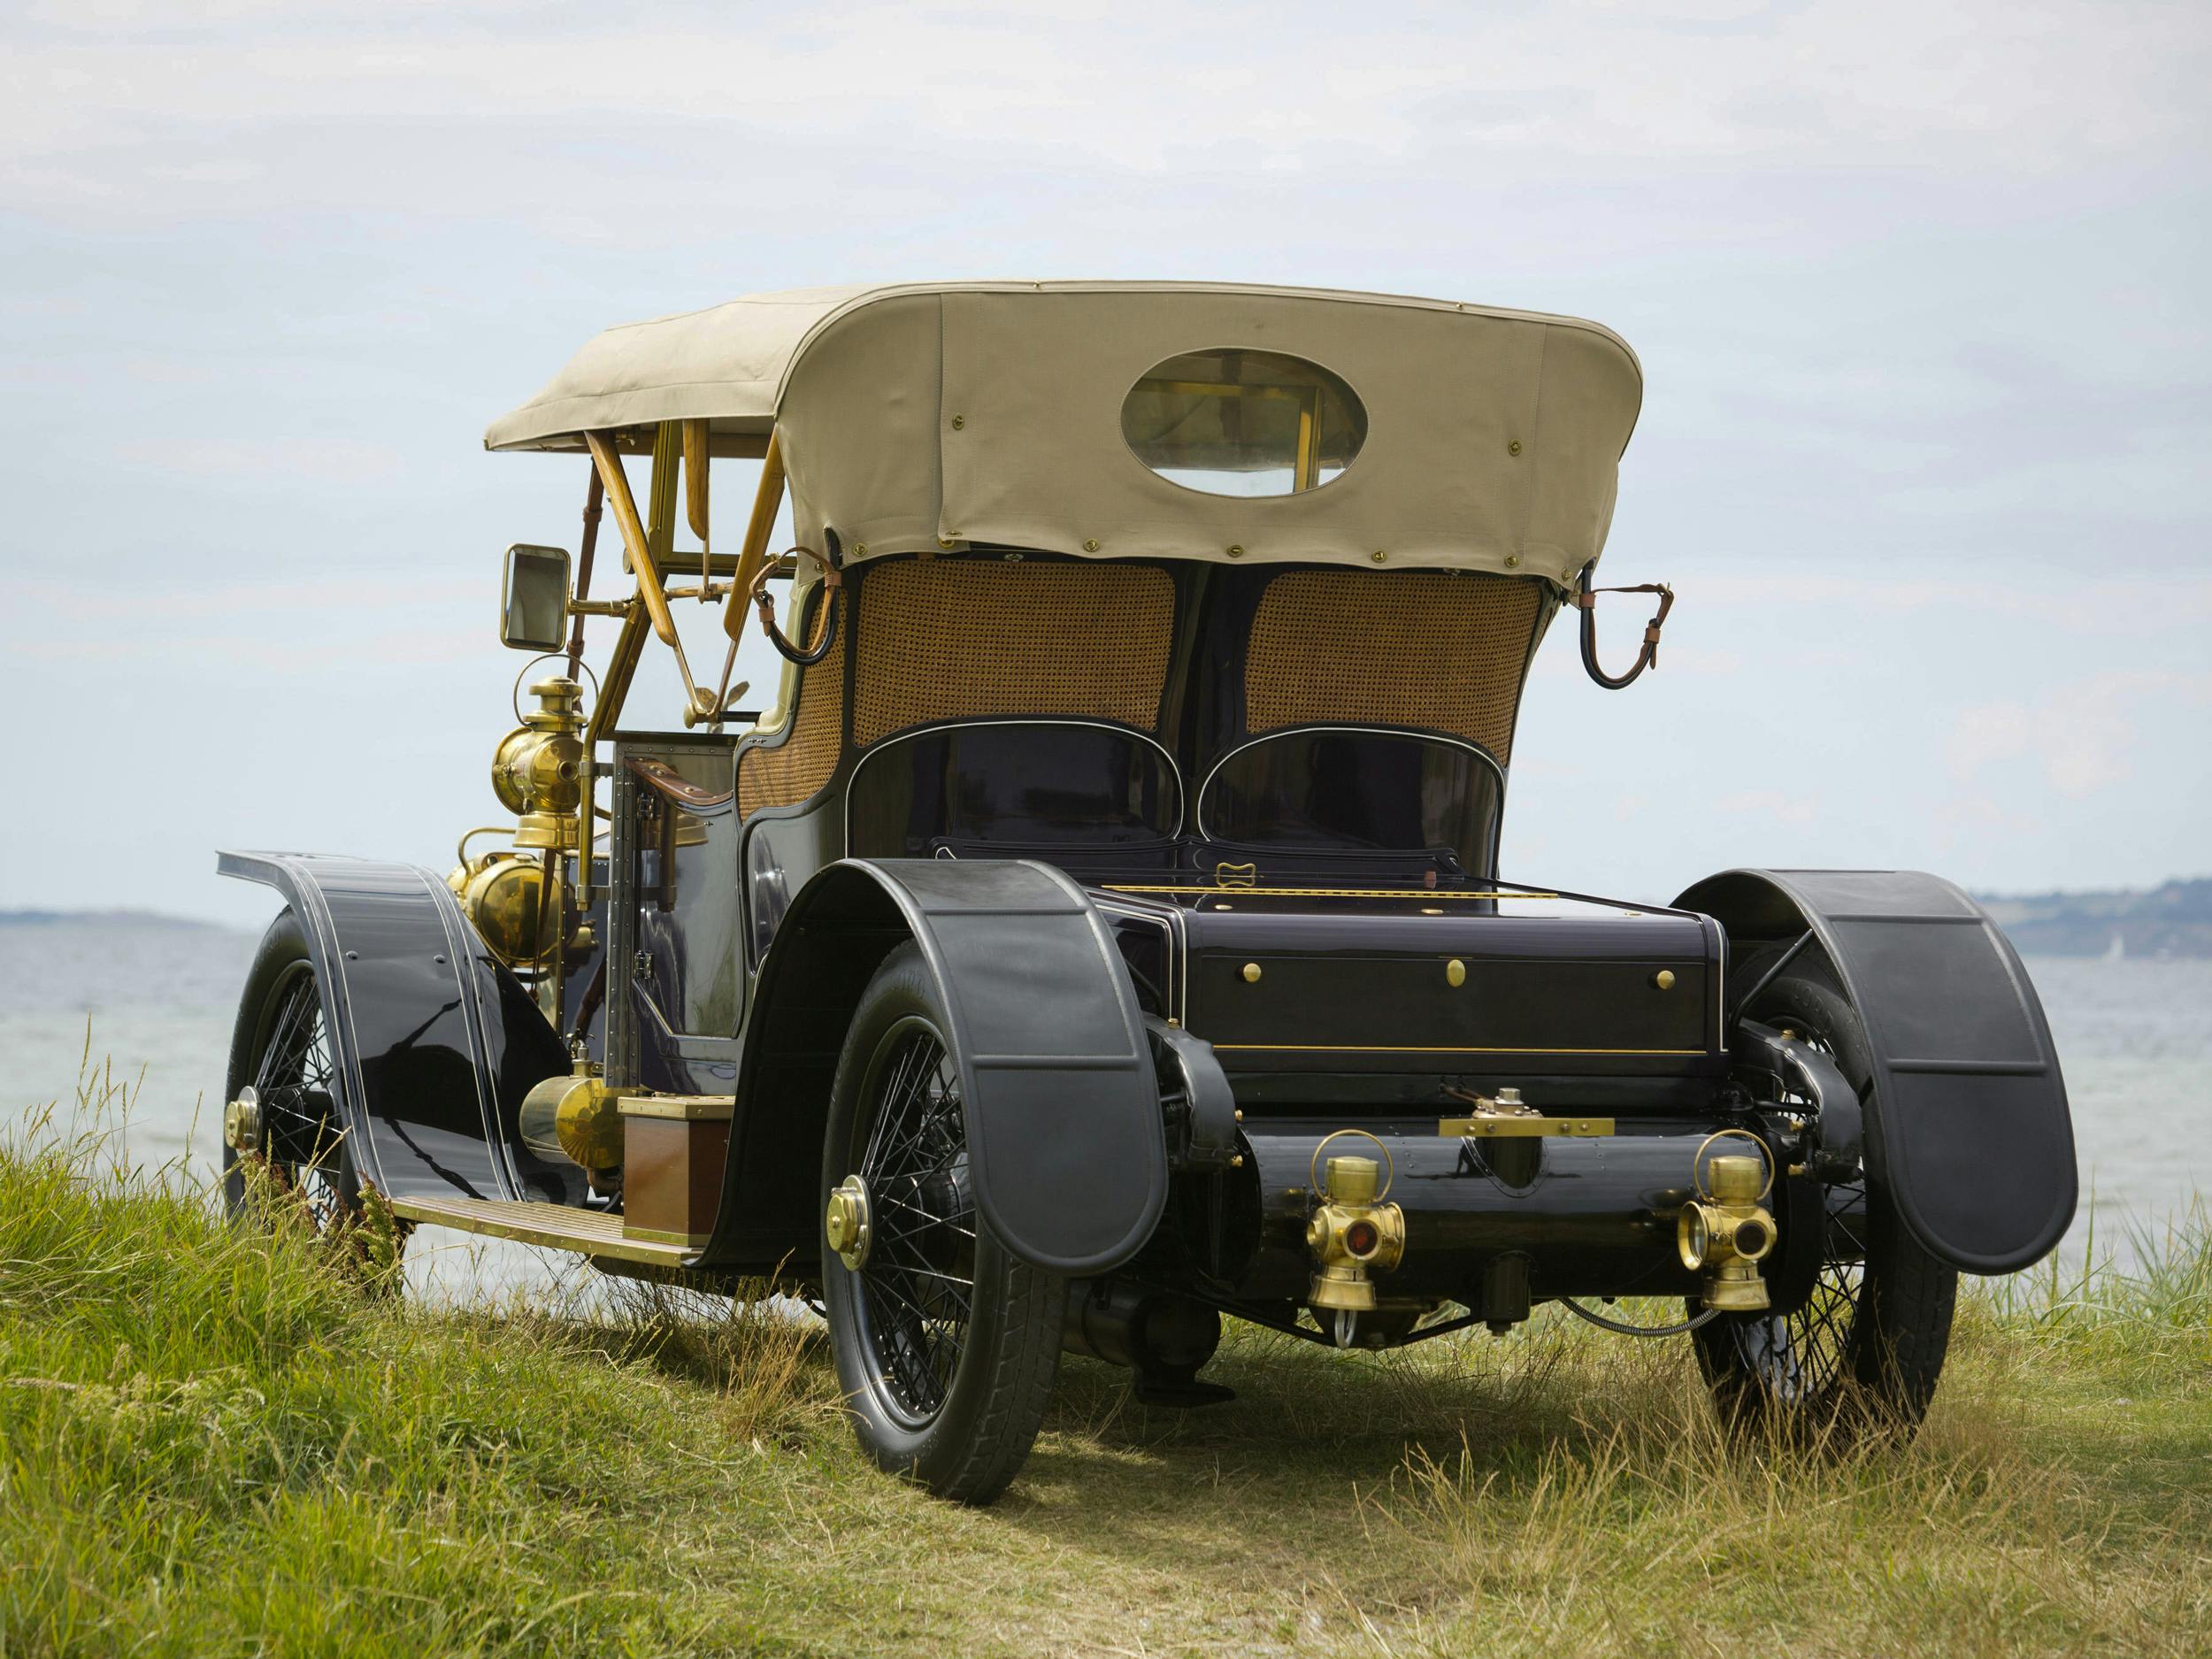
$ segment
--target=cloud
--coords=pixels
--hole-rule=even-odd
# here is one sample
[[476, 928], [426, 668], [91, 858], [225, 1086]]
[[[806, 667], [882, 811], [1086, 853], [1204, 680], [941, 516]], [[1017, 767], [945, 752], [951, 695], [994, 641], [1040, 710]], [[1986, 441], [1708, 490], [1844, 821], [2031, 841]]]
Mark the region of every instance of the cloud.
[[1723, 796], [1713, 802], [1709, 810], [1718, 814], [1765, 817], [1790, 826], [1802, 826], [1815, 823], [1820, 817], [1821, 802], [1818, 795], [1795, 795], [1776, 791], [1747, 791]]
[[1872, 612], [1895, 614], [1955, 612], [1962, 620], [1984, 626], [1993, 618], [2030, 620], [2079, 630], [2128, 632], [2212, 626], [2212, 577], [2184, 571], [2162, 577], [2100, 573], [2092, 580], [2078, 575], [2021, 569], [1982, 580], [1915, 574], [1907, 557], [1893, 575], [1758, 569], [1694, 590], [1698, 608], [1761, 611], [1774, 606], [1824, 608], [1839, 618]]
[[1973, 778], [1985, 766], [2029, 754], [2035, 742], [2038, 730], [2035, 719], [2026, 704], [2013, 700], [1971, 706], [1955, 716], [1947, 747], [1952, 773], [1962, 780]]
[[0, 580], [0, 603], [12, 620], [35, 620], [41, 634], [50, 634], [57, 626], [109, 632], [147, 624], [162, 625], [244, 615], [316, 620], [319, 631], [374, 621], [379, 616], [430, 615], [466, 606], [485, 611], [492, 598], [486, 577], [428, 580], [410, 572], [381, 577], [349, 573], [250, 582], [150, 582], [121, 586], [37, 579]]
[[[2150, 879], [2200, 864], [2212, 784], [2192, 687], [2212, 634], [2212, 329], [2205, 323], [2212, 30], [2189, 4], [1527, 0], [1507, 7], [1224, 4], [1202, 7], [969, 0], [797, 8], [687, 0], [625, 12], [560, 0], [29, 0], [0, 16], [0, 426], [14, 511], [0, 540], [0, 630], [39, 703], [19, 769], [65, 773], [122, 720], [180, 703], [227, 734], [295, 721], [311, 754], [332, 709], [374, 708], [349, 728], [349, 767], [411, 787], [311, 813], [364, 849], [444, 846], [481, 796], [481, 752], [507, 726], [511, 661], [490, 642], [497, 549], [512, 541], [576, 542], [582, 471], [575, 457], [479, 461], [482, 421], [530, 393], [593, 330], [764, 288], [963, 273], [1245, 278], [1463, 296], [1599, 316], [1634, 340], [1650, 376], [1642, 427], [1627, 458], [1608, 580], [1677, 581], [1662, 670], [1617, 697], [1583, 680], [1568, 627], [1548, 642], [1521, 733], [1508, 836], [1547, 853], [1532, 877], [1670, 892], [1717, 862], [1928, 863], [1952, 844], [1960, 877], [2024, 889], [2070, 879]], [[17, 879], [166, 903], [134, 828], [30, 815]], [[162, 754], [165, 844], [201, 846], [244, 812], [233, 780], [188, 748]], [[1622, 599], [1601, 618], [1606, 660], [1617, 662], [1650, 611]], [[639, 706], [672, 708], [673, 670], [656, 647]], [[2169, 680], [2084, 684], [2106, 668]]]
[[186, 437], [134, 441], [120, 446], [120, 457], [145, 471], [242, 484], [285, 487], [302, 482], [365, 488], [382, 486], [398, 479], [404, 469], [404, 457], [390, 445], [341, 436], [316, 437]]
[[[1460, 170], [1486, 186], [1652, 177], [1707, 165], [1955, 178], [1962, 171], [2027, 182], [2152, 153], [2193, 133], [2189, 101], [2206, 75], [2207, 37], [2187, 6], [2046, 4], [1939, 6], [1870, 0], [1853, 6], [1629, 8], [1568, 4], [1532, 9], [1371, 12], [1351, 30], [1331, 4], [1232, 4], [1157, 12], [1094, 5], [889, 4], [790, 10], [680, 5], [638, 16], [472, 7], [113, 5], [43, 9], [7, 30], [0, 143], [12, 159], [4, 200], [86, 223], [208, 211], [221, 204], [335, 201], [434, 211], [496, 209], [546, 227], [596, 179], [622, 176], [634, 209], [663, 200], [734, 211], [804, 203], [822, 163], [918, 159], [950, 189], [1022, 166], [1166, 182], [1279, 171], [1291, 189], [1333, 178], [1386, 194], [1409, 168]], [[657, 129], [688, 128], [697, 149], [734, 157], [803, 132], [779, 170], [737, 166], [655, 178], [633, 164]]]
[[[2136, 718], [2142, 706], [2154, 703], [2190, 706], [2212, 704], [2212, 672], [2194, 673], [2116, 669], [2075, 679], [2050, 689], [2034, 700], [1999, 700], [1965, 707], [1954, 717], [1946, 748], [1951, 773], [1961, 784], [1973, 783], [1990, 767], [2023, 760], [2037, 764], [2049, 788], [2069, 801], [2084, 801], [2129, 780], [2135, 773]], [[2205, 764], [2200, 751], [2190, 769], [2201, 773]]]

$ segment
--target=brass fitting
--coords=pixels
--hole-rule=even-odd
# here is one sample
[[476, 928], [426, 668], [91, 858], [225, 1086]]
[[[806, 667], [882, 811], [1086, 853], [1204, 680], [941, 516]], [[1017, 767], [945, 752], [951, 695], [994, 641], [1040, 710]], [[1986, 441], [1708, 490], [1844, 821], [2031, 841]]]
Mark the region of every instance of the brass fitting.
[[242, 1155], [256, 1154], [262, 1150], [265, 1134], [265, 1119], [256, 1088], [250, 1085], [242, 1088], [238, 1097], [227, 1103], [224, 1119], [224, 1133], [227, 1144]]
[[494, 829], [472, 830], [462, 838], [461, 864], [447, 879], [473, 927], [502, 961], [520, 970], [550, 968], [559, 953], [570, 919], [566, 885], [557, 857], [550, 888], [540, 854], [571, 852], [580, 846], [585, 762], [580, 687], [573, 680], [557, 676], [536, 680], [528, 687], [540, 704], [497, 747], [490, 772], [500, 802], [520, 818], [511, 849], [471, 860], [467, 842]]
[[617, 1171], [623, 1163], [624, 1130], [618, 1109], [618, 1092], [603, 1081], [597, 1064], [580, 1056], [571, 1075], [549, 1077], [534, 1086], [525, 1097], [518, 1112], [518, 1130], [525, 1143], [541, 1156], [572, 1163], [596, 1174]]
[[1374, 1159], [1354, 1156], [1330, 1156], [1318, 1204], [1309, 1220], [1306, 1240], [1316, 1263], [1308, 1297], [1312, 1307], [1345, 1313], [1375, 1310], [1379, 1300], [1371, 1273], [1393, 1270], [1403, 1257], [1406, 1223], [1400, 1205], [1379, 1202], [1380, 1167]]
[[572, 680], [557, 675], [533, 682], [528, 691], [539, 700], [539, 707], [525, 716], [523, 725], [503, 739], [493, 757], [492, 783], [499, 800], [522, 819], [514, 844], [524, 849], [572, 850], [578, 845], [584, 759], [580, 686]]
[[1678, 1256], [1687, 1269], [1706, 1273], [1703, 1300], [1707, 1307], [1728, 1312], [1762, 1311], [1770, 1306], [1770, 1296], [1757, 1263], [1772, 1251], [1777, 1239], [1776, 1223], [1761, 1202], [1766, 1191], [1764, 1158], [1747, 1156], [1720, 1156], [1710, 1161], [1710, 1195], [1694, 1198], [1680, 1210], [1677, 1233]]
[[557, 878], [549, 895], [539, 855], [503, 849], [458, 866], [447, 879], [465, 915], [488, 946], [509, 965], [524, 969], [542, 968], [550, 963], [560, 940], [566, 916], [565, 883]]
[[849, 1174], [830, 1194], [826, 1217], [826, 1238], [832, 1250], [849, 1271], [858, 1271], [866, 1264], [872, 1245], [872, 1215], [868, 1193], [861, 1176]]

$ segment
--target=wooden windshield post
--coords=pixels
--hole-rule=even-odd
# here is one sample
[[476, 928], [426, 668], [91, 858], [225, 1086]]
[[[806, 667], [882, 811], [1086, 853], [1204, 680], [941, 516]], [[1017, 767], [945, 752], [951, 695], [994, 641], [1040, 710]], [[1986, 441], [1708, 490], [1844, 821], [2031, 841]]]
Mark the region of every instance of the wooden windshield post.
[[667, 644], [677, 648], [679, 640], [657, 566], [649, 546], [646, 531], [619, 458], [609, 440], [602, 433], [586, 433], [585, 438], [603, 485], [608, 504], [611, 508], [655, 633]]
[[[606, 434], [591, 431], [584, 434], [637, 578], [638, 592], [655, 634], [673, 651], [685, 689], [687, 714], [700, 713], [706, 695], [693, 679], [664, 588], [660, 568], [618, 457]], [[654, 493], [659, 529], [665, 540], [672, 542], [674, 493], [673, 444], [670, 443], [669, 465], [661, 465], [662, 442], [657, 442]], [[603, 695], [603, 705], [611, 700]]]
[[618, 719], [650, 628], [641, 608], [633, 605], [625, 611], [622, 626], [608, 663], [600, 699], [585, 732], [586, 743], [595, 743], [616, 725]]
[[785, 491], [786, 474], [780, 445], [780, 432], [770, 432], [752, 511], [739, 557], [734, 584], [728, 598], [724, 622], [725, 631], [733, 643], [741, 636], [750, 607], [749, 594], [768, 556], [768, 544]]
[[728, 700], [737, 652], [749, 609], [749, 596], [766, 560], [769, 541], [783, 497], [786, 480], [778, 434], [772, 429], [765, 449], [753, 507], [725, 612], [724, 626], [729, 642], [715, 698], [711, 719], [718, 725]]
[[[603, 485], [595, 465], [591, 472], [582, 517], [583, 526], [573, 602], [588, 601], [593, 572], [597, 534], [603, 513]], [[568, 676], [574, 680], [580, 672], [584, 648], [585, 612], [572, 606], [573, 626], [568, 647]]]
[[711, 577], [709, 498], [710, 465], [708, 421], [691, 419], [681, 423], [682, 460], [687, 517], [690, 528], [701, 543], [701, 603], [706, 603], [710, 596]]
[[647, 541], [657, 572], [672, 572], [681, 455], [680, 423], [663, 422], [655, 427], [645, 519]]

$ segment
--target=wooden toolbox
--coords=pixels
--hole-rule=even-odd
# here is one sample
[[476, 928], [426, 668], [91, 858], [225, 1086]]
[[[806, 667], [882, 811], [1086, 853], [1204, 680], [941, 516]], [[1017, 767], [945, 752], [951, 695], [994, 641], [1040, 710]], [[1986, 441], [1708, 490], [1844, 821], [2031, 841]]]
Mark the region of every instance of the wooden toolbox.
[[623, 1229], [626, 1238], [696, 1248], [705, 1245], [712, 1229], [723, 1185], [734, 1096], [648, 1095], [625, 1095], [618, 1103], [624, 1127]]

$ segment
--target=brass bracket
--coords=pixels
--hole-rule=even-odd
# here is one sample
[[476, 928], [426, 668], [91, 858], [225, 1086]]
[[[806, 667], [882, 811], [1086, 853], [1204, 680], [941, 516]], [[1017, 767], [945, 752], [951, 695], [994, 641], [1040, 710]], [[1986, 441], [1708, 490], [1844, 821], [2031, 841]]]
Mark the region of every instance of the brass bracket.
[[1609, 1136], [1616, 1133], [1616, 1119], [1610, 1117], [1556, 1117], [1541, 1114], [1521, 1102], [1517, 1088], [1505, 1088], [1494, 1098], [1459, 1089], [1447, 1091], [1472, 1103], [1476, 1110], [1466, 1117], [1440, 1118], [1438, 1128], [1439, 1136], [1460, 1138], [1586, 1137]]
[[1555, 1118], [1534, 1114], [1475, 1114], [1464, 1118], [1439, 1119], [1439, 1136], [1463, 1138], [1563, 1137], [1607, 1137], [1616, 1133], [1616, 1120], [1611, 1118]]

